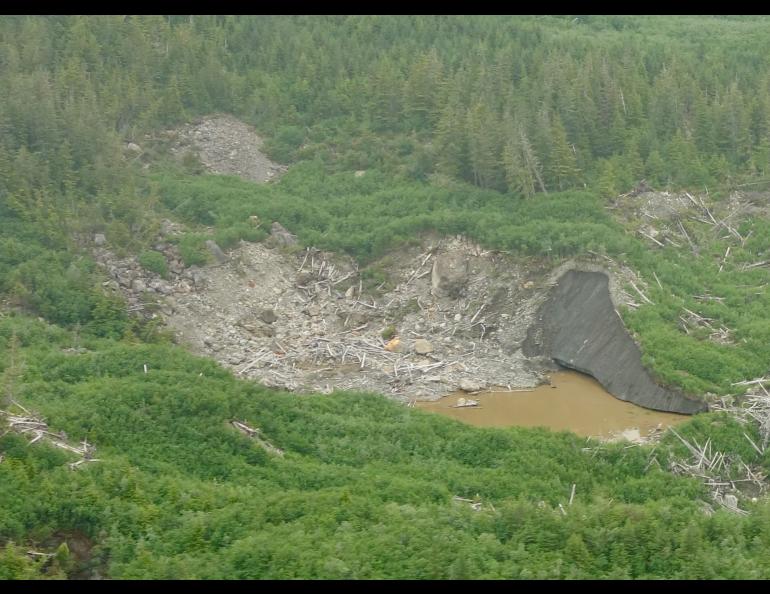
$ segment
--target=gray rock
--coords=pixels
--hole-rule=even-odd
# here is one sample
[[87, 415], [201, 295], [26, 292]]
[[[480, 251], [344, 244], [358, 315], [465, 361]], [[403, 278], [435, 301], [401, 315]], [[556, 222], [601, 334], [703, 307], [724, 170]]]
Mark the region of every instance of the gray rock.
[[468, 280], [469, 264], [468, 258], [462, 252], [445, 252], [436, 256], [434, 260], [431, 276], [432, 293], [437, 296], [442, 297], [450, 297], [455, 298], [459, 297]]
[[274, 221], [271, 226], [271, 236], [278, 245], [285, 246], [293, 245], [297, 243], [296, 236], [292, 234], [279, 223]]
[[[244, 329], [256, 337], [271, 337], [275, 336], [275, 329], [269, 325], [256, 322], [258, 323], [244, 323], [238, 324]], [[248, 342], [244, 340], [240, 343], [244, 345]]]
[[98, 233], [94, 235], [94, 243], [96, 246], [100, 246], [100, 247], [106, 244], [106, 236], [102, 233]]
[[169, 271], [174, 274], [180, 274], [184, 271], [184, 267], [181, 261], [175, 260], [171, 260], [168, 265]]
[[277, 319], [275, 312], [271, 309], [265, 309], [259, 314], [258, 318], [267, 324], [273, 324]]
[[464, 378], [460, 380], [459, 385], [460, 389], [467, 392], [477, 392], [483, 390], [487, 385], [482, 381]]
[[167, 219], [161, 220], [160, 231], [163, 236], [175, 235], [179, 233], [180, 229], [180, 225], [174, 223]]
[[433, 352], [433, 346], [429, 340], [423, 339], [417, 339], [414, 343], [414, 350], [416, 354], [424, 355]]
[[206, 247], [215, 258], [220, 265], [228, 261], [228, 259], [226, 255], [216, 243], [212, 240], [207, 240], [205, 243]]
[[189, 278], [193, 281], [193, 285], [197, 288], [202, 288], [205, 284], [205, 277], [202, 272], [197, 266], [193, 265], [186, 271], [189, 275]]
[[350, 314], [348, 322], [349, 322], [349, 326], [358, 327], [368, 323], [370, 317], [364, 312], [354, 312]]
[[297, 275], [296, 282], [297, 286], [306, 286], [313, 281], [314, 278], [312, 274], [308, 272], [302, 272]]
[[315, 304], [311, 304], [307, 309], [307, 313], [311, 316], [316, 317], [321, 315], [321, 308], [319, 305]]
[[135, 279], [132, 283], [131, 287], [134, 292], [141, 293], [145, 291], [146, 291], [147, 287], [144, 281], [140, 279]]
[[738, 500], [736, 496], [732, 494], [726, 494], [724, 497], [725, 505], [732, 509], [738, 509]]

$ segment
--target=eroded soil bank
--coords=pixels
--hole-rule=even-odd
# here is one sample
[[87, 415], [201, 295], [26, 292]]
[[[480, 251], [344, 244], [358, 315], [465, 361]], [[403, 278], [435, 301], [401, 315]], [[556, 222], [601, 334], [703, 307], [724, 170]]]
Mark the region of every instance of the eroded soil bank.
[[625, 327], [611, 299], [608, 275], [597, 272], [570, 270], [559, 278], [548, 299], [539, 310], [535, 322], [529, 327], [527, 339], [523, 342], [523, 353], [528, 356], [543, 356], [564, 366], [590, 375], [598, 380], [613, 396], [639, 405], [661, 411], [692, 414], [708, 409], [704, 402], [688, 398], [680, 392], [665, 388], [657, 384], [642, 364], [641, 351]]

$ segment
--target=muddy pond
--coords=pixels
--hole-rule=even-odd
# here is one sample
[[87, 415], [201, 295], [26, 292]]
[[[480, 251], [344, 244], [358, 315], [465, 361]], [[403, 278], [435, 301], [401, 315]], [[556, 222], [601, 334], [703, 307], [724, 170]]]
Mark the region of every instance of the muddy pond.
[[[643, 438], [660, 425], [664, 428], [686, 421], [690, 416], [651, 410], [618, 399], [609, 394], [594, 378], [572, 371], [561, 371], [551, 374], [551, 385], [540, 386], [530, 391], [513, 391], [485, 392], [471, 395], [461, 392], [451, 394], [435, 402], [417, 402], [416, 407], [454, 418], [473, 425], [503, 427], [515, 426], [528, 427], [546, 427], [555, 431], [568, 430], [586, 437], [590, 436], [606, 439], [620, 436], [625, 431], [637, 429]], [[460, 398], [470, 398], [479, 402], [479, 407], [454, 408]]]

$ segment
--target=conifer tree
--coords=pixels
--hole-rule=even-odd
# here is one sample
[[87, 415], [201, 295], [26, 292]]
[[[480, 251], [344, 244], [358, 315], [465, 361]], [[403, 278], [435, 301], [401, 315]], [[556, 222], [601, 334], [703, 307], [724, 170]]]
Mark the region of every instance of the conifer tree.
[[561, 190], [573, 187], [578, 183], [579, 175], [574, 148], [568, 141], [564, 127], [558, 115], [553, 118], [551, 129], [551, 139], [548, 166], [548, 176], [552, 186]]

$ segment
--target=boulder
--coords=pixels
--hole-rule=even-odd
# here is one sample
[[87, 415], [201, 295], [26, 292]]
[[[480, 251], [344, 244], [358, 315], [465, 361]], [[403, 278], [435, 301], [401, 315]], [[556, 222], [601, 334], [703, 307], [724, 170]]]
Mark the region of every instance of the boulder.
[[278, 245], [283, 246], [295, 245], [297, 242], [296, 236], [292, 234], [279, 223], [274, 221], [271, 226], [271, 236]]
[[300, 272], [296, 278], [296, 282], [297, 286], [303, 287], [309, 285], [314, 279], [313, 273], [308, 272]]
[[196, 288], [201, 288], [205, 286], [206, 280], [200, 268], [194, 265], [187, 270], [187, 272], [189, 275], [189, 279], [192, 280], [193, 284]]
[[182, 228], [179, 224], [173, 222], [168, 219], [163, 219], [160, 224], [160, 232], [163, 237], [177, 235], [181, 232]]
[[168, 263], [168, 269], [171, 273], [176, 274], [181, 274], [184, 270], [184, 266], [182, 262], [178, 260], [174, 259]]
[[258, 318], [267, 324], [273, 324], [277, 319], [276, 315], [272, 309], [265, 309], [259, 314]]
[[468, 258], [462, 252], [445, 252], [436, 256], [434, 260], [431, 276], [432, 293], [439, 297], [448, 297], [455, 298], [459, 297], [468, 280], [469, 264]]
[[348, 321], [349, 325], [355, 328], [363, 325], [368, 323], [369, 318], [366, 312], [354, 312], [349, 315]]
[[208, 240], [204, 243], [209, 251], [210, 251], [220, 265], [227, 262], [228, 258], [218, 245], [212, 240]]
[[622, 432], [621, 437], [626, 440], [633, 443], [637, 443], [641, 441], [641, 435], [639, 429], [635, 428], [627, 429]]
[[459, 383], [459, 388], [466, 392], [477, 392], [482, 390], [486, 387], [484, 382], [467, 378], [463, 378]]
[[135, 279], [132, 283], [131, 287], [134, 292], [140, 293], [145, 292], [147, 288], [146, 284], [143, 280], [139, 279]]
[[94, 235], [94, 243], [95, 245], [100, 247], [106, 244], [106, 236], [102, 233], [98, 233]]
[[414, 343], [414, 352], [420, 355], [425, 355], [434, 351], [433, 346], [429, 340], [423, 339], [417, 339]]
[[153, 280], [148, 283], [149, 288], [161, 294], [165, 295], [169, 295], [173, 293], [173, 288], [167, 283], [163, 281], [159, 280]]

